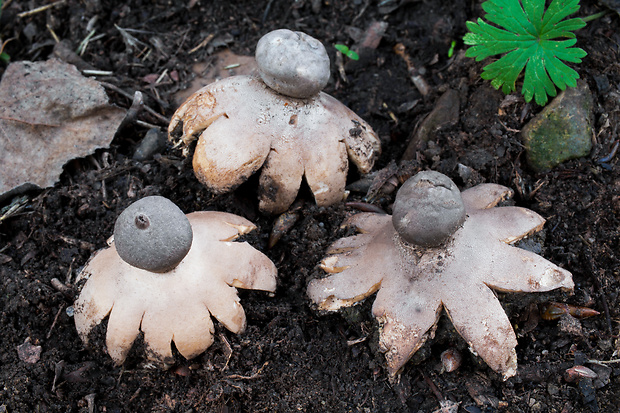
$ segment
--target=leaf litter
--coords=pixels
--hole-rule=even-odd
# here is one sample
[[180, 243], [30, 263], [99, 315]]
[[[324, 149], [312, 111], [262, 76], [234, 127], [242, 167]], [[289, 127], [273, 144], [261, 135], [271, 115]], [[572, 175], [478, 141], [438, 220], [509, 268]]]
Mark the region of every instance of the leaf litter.
[[74, 66], [53, 59], [43, 62], [22, 61], [11, 64], [5, 71], [0, 87], [0, 100], [3, 104], [0, 108], [0, 200], [17, 193], [38, 187], [43, 188], [52, 186], [57, 182], [66, 162], [92, 153], [97, 149], [109, 146], [125, 115], [125, 110], [109, 104], [103, 88], [97, 81], [84, 77]]

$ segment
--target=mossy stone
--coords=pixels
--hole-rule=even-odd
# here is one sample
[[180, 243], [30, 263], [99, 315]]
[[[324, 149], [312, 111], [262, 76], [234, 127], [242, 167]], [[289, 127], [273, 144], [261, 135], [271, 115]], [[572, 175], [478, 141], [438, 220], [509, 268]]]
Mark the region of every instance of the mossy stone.
[[535, 171], [540, 172], [549, 170], [567, 160], [577, 158], [588, 155], [592, 147], [592, 112], [593, 102], [592, 95], [585, 81], [578, 81], [576, 88], [568, 88], [562, 92], [554, 99], [534, 118], [523, 128], [521, 132], [526, 150], [528, 166]]

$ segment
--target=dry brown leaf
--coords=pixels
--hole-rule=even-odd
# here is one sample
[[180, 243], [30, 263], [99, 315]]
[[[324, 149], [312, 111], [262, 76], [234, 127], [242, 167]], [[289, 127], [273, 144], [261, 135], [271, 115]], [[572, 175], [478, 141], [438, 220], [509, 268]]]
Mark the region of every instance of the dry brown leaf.
[[97, 149], [109, 146], [126, 112], [110, 104], [102, 86], [94, 80], [82, 76], [74, 66], [52, 59], [44, 62], [29, 62], [25, 61], [13, 63], [6, 69], [0, 87], [0, 184], [0, 200], [22, 191], [37, 187], [45, 188], [53, 185], [58, 179], [66, 162], [72, 159], [85, 156]]

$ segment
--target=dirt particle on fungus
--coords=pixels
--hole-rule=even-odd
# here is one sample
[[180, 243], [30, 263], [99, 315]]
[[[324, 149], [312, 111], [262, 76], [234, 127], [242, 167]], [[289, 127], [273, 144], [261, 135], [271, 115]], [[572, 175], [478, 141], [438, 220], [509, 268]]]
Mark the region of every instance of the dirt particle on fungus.
[[354, 127], [350, 129], [349, 130], [349, 135], [354, 138], [358, 138], [362, 134], [363, 130], [362, 125], [357, 122], [354, 120], [352, 120]]

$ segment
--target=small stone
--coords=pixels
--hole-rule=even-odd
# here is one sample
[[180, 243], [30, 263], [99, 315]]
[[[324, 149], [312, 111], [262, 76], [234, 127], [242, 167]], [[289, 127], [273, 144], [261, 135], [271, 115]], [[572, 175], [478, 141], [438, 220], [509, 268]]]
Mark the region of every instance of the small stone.
[[585, 81], [578, 81], [576, 88], [568, 88], [562, 92], [520, 131], [526, 148], [528, 165], [535, 171], [540, 172], [548, 170], [567, 160], [585, 156], [589, 153], [592, 147], [591, 137], [592, 133], [592, 116], [593, 101], [591, 93]]
[[547, 390], [550, 396], [556, 396], [558, 395], [560, 390], [558, 386], [557, 385], [553, 383], [549, 383], [547, 386]]
[[146, 134], [137, 147], [133, 155], [133, 159], [137, 161], [144, 161], [152, 158], [154, 154], [161, 152], [166, 146], [167, 137], [165, 132], [164, 132], [158, 128], [151, 128]]
[[460, 98], [459, 94], [456, 90], [448, 89], [438, 100], [434, 108], [422, 122], [412, 135], [409, 143], [402, 157], [403, 160], [411, 160], [415, 158], [416, 151], [423, 147], [430, 139], [434, 138], [437, 132], [448, 128], [459, 122]]
[[591, 370], [596, 373], [597, 377], [593, 379], [593, 385], [595, 389], [598, 389], [606, 386], [610, 381], [612, 370], [612, 368], [608, 366], [600, 364], [591, 364]]
[[25, 362], [30, 364], [34, 364], [38, 362], [40, 358], [42, 347], [31, 343], [28, 337], [25, 342], [19, 346], [17, 348], [18, 355], [19, 359]]

